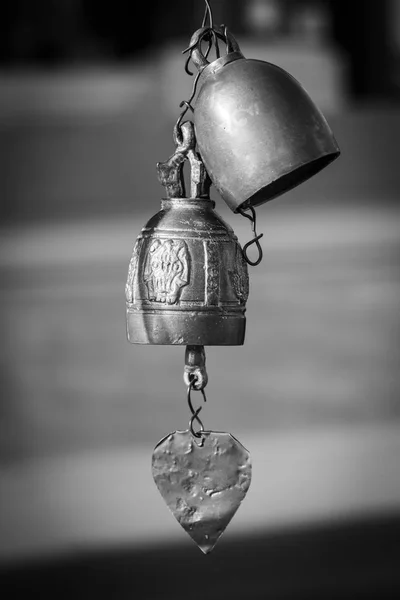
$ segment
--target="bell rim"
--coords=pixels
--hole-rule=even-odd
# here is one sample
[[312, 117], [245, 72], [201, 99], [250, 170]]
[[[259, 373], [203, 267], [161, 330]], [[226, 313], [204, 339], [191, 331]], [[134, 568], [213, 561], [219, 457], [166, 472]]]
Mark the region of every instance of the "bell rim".
[[[338, 146], [335, 151], [331, 151], [309, 161], [289, 169], [278, 177], [260, 188], [237, 206], [234, 210], [235, 214], [247, 206], [251, 206], [256, 207], [281, 196], [297, 187], [312, 178], [337, 159], [342, 154]], [[291, 178], [293, 182], [288, 183]], [[303, 170], [303, 175], [300, 174]]]
[[[216, 310], [201, 311], [197, 310], [185, 311], [173, 311], [167, 310], [156, 312], [127, 308], [126, 315], [126, 323], [127, 339], [130, 344], [151, 345], [170, 345], [237, 346], [244, 345], [246, 326], [245, 306], [238, 310], [228, 313]], [[195, 315], [196, 327], [187, 327], [194, 315]], [[170, 318], [175, 318], [172, 324]]]

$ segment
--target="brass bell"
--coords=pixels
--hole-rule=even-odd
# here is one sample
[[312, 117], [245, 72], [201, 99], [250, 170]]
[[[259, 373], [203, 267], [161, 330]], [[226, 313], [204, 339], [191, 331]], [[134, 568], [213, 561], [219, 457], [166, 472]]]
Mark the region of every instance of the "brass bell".
[[[188, 121], [181, 126], [182, 139], [177, 142], [177, 150], [167, 163], [158, 163], [159, 180], [165, 185], [168, 197], [161, 200], [161, 210], [148, 221], [136, 241], [129, 267], [126, 289], [128, 340], [132, 343], [144, 344], [203, 345], [240, 345], [244, 343], [245, 327], [245, 308], [249, 286], [247, 265], [237, 238], [232, 229], [214, 210], [215, 203], [208, 197], [210, 182], [196, 151], [193, 124]], [[188, 158], [191, 164], [192, 184], [192, 198], [184, 197], [183, 163]]]
[[261, 204], [288, 191], [317, 173], [340, 155], [340, 149], [326, 120], [299, 82], [284, 70], [268, 62], [244, 57], [235, 38], [226, 29], [214, 28], [215, 34], [227, 43], [227, 53], [209, 64], [201, 50], [201, 42], [209, 33], [209, 27], [203, 27], [193, 34], [190, 44], [191, 58], [199, 72], [199, 89], [194, 108], [194, 123], [199, 152], [209, 175], [220, 195], [233, 211]]

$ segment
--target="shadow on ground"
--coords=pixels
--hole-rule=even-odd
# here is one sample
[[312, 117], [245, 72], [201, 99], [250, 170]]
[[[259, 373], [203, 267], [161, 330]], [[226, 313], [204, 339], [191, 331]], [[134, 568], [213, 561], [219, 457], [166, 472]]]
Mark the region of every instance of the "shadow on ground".
[[238, 538], [234, 541], [221, 540], [211, 555], [204, 556], [190, 541], [182, 546], [100, 552], [2, 568], [1, 578], [10, 598], [25, 597], [43, 600], [50, 598], [79, 600], [88, 598], [121, 600], [127, 598], [178, 600], [189, 598], [193, 600], [249, 599], [298, 600], [323, 599], [380, 600], [400, 597], [400, 516], [388, 516], [380, 518], [342, 523], [310, 529], [276, 533], [261, 537]]

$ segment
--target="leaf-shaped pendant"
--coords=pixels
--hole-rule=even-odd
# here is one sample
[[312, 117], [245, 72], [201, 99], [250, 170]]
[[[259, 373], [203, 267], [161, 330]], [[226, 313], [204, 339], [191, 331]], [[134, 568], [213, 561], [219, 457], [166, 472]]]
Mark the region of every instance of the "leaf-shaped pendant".
[[251, 482], [251, 462], [249, 453], [236, 438], [226, 432], [201, 431], [201, 437], [195, 438], [190, 430], [172, 432], [158, 443], [153, 453], [152, 460], [152, 472], [156, 485], [169, 508], [180, 524], [204, 553], [209, 553], [213, 548], [239, 507], [246, 494]]

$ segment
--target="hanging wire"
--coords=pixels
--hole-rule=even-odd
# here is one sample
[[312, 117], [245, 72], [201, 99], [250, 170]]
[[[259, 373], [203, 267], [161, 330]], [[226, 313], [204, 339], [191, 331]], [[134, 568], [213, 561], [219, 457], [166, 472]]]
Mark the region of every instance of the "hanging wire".
[[[254, 234], [254, 238], [245, 244], [243, 248], [243, 252], [246, 262], [252, 266], [257, 266], [262, 261], [263, 255], [263, 251], [259, 241], [263, 237], [263, 233], [257, 235], [256, 228], [256, 212], [253, 206], [249, 204], [245, 209], [241, 208], [238, 209], [238, 212], [243, 216], [250, 220], [252, 224], [252, 230]], [[256, 261], [250, 260], [247, 254], [247, 250], [252, 244], [256, 244], [259, 255]], [[247, 214], [244, 210], [251, 210], [251, 215]]]
[[209, 21], [209, 26], [214, 43], [217, 58], [220, 58], [220, 53], [219, 49], [218, 38], [214, 29], [212, 10], [210, 4], [208, 0], [205, 0], [206, 8], [205, 7], [205, 12], [202, 24], [202, 28], [203, 26], [204, 28], [207, 21], [207, 16]]
[[[218, 40], [218, 36], [222, 38], [227, 46], [227, 52], [231, 51], [231, 45], [228, 36], [226, 24], [217, 29], [214, 26], [213, 15], [209, 0], [205, 0], [205, 10], [202, 22], [202, 29], [204, 30], [199, 37], [181, 53], [189, 53], [185, 63], [185, 72], [192, 77], [193, 75], [189, 68], [189, 64], [192, 57], [192, 50], [204, 41], [208, 41], [208, 47], [203, 57], [207, 58], [214, 44], [214, 46], [217, 58], [220, 58], [220, 53]], [[243, 250], [244, 257], [247, 263], [252, 266], [257, 266], [262, 261], [263, 255], [263, 251], [259, 241], [264, 236], [261, 234], [257, 235], [256, 228], [256, 213], [254, 207], [250, 205], [245, 208], [239, 208], [238, 212], [251, 221], [254, 238], [244, 245]], [[174, 137], [180, 144], [183, 140], [181, 125], [182, 121], [189, 109], [194, 112], [192, 103], [197, 91], [197, 86], [201, 71], [199, 71], [194, 80], [191, 96], [188, 100], [183, 100], [179, 105], [180, 108], [184, 107], [178, 118], [174, 128]], [[189, 385], [188, 394], [188, 400], [192, 413], [191, 426], [191, 430], [194, 435], [193, 426], [194, 419], [202, 426], [201, 421], [198, 416], [201, 408], [196, 411], [193, 410], [190, 400], [190, 392], [191, 388]], [[258, 251], [258, 257], [254, 262], [249, 258], [247, 252], [248, 248], [255, 243]], [[250, 210], [251, 214], [247, 214], [245, 210]], [[205, 26], [208, 20], [208, 27]]]
[[191, 95], [189, 100], [184, 100], [178, 105], [181, 109], [184, 105], [185, 107], [179, 116], [174, 128], [174, 134], [177, 140], [180, 142], [182, 141], [181, 124], [184, 117], [189, 109], [193, 112], [195, 112], [191, 104], [196, 94], [198, 80], [201, 73], [198, 72], [194, 81]]
[[[185, 72], [192, 77], [193, 75], [189, 68], [189, 64], [191, 59], [191, 50], [195, 47], [203, 40], [208, 42], [208, 46], [204, 56], [207, 58], [214, 44], [217, 59], [220, 58], [220, 52], [218, 40], [218, 35], [215, 29], [214, 24], [212, 11], [209, 0], [205, 0], [205, 11], [202, 22], [202, 28], [205, 28], [208, 20], [208, 26], [201, 36], [200, 40], [197, 41], [181, 52], [184, 54], [189, 52], [185, 64]], [[174, 135], [179, 142], [183, 141], [180, 127], [183, 119], [188, 111], [189, 110], [194, 111], [192, 104], [191, 104], [196, 94], [198, 81], [201, 73], [198, 72], [194, 81], [191, 95], [189, 100], [183, 100], [179, 105], [180, 108], [184, 107], [175, 125], [174, 131]], [[225, 41], [227, 41], [227, 31], [226, 26], [223, 25]]]
[[[197, 438], [201, 438], [204, 430], [204, 426], [199, 416], [202, 409], [202, 405], [196, 410], [194, 409], [191, 398], [191, 390], [195, 389], [196, 377], [192, 375], [190, 378], [190, 383], [187, 390], [187, 399], [188, 403], [192, 416], [189, 422], [189, 427], [191, 432], [193, 436]], [[200, 428], [197, 432], [194, 428], [194, 421], [198, 421], [197, 422]], [[206, 402], [206, 398], [205, 394], [204, 389], [200, 389], [202, 394], [204, 402]]]

